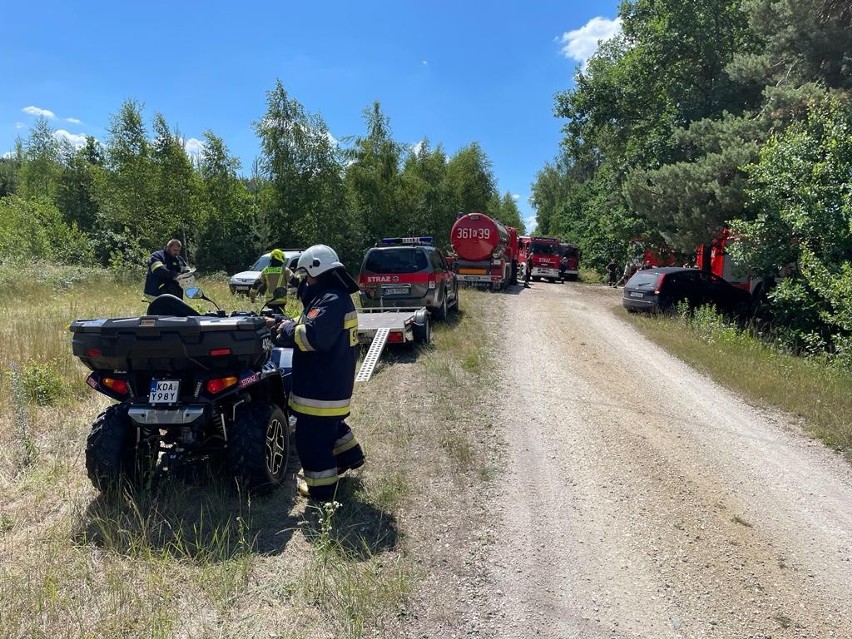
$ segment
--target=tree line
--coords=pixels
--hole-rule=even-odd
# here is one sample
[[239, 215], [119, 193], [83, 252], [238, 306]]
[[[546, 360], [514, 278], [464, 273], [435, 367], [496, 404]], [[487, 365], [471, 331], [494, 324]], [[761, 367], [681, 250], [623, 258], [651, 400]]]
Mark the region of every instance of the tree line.
[[693, 256], [699, 243], [709, 243], [726, 226], [739, 239], [730, 250], [757, 275], [775, 276], [782, 269], [790, 275], [770, 294], [772, 317], [784, 340], [796, 349], [846, 351], [852, 360], [852, 157], [850, 93], [852, 86], [852, 5], [846, 0], [623, 0], [619, 8], [622, 34], [602, 44], [587, 65], [576, 72], [574, 87], [556, 95], [555, 114], [566, 121], [558, 155], [538, 173], [532, 191], [540, 232], [562, 235], [579, 243], [590, 265], [600, 268], [611, 258], [631, 259], [631, 241], [671, 248]]
[[500, 194], [489, 157], [476, 141], [451, 154], [426, 140], [413, 147], [396, 140], [378, 101], [363, 112], [365, 131], [337, 142], [320, 116], [308, 111], [278, 83], [267, 93], [266, 112], [252, 125], [260, 143], [260, 154], [245, 175], [240, 162], [216, 134], [206, 130], [198, 157], [188, 154], [183, 136], [159, 112], [147, 126], [140, 103], [128, 99], [110, 119], [107, 139], [102, 143], [90, 136], [80, 149], [58, 139], [45, 118], [38, 119], [26, 139], [19, 140], [14, 151], [0, 159], [0, 260], [42, 260], [137, 270], [144, 265], [149, 253], [173, 237], [183, 241], [193, 264], [208, 272], [245, 270], [264, 250], [324, 243], [334, 247], [349, 266], [356, 268], [366, 248], [384, 236], [433, 235], [438, 245], [448, 244], [450, 230], [458, 211], [483, 211], [523, 231], [520, 211], [510, 193]]

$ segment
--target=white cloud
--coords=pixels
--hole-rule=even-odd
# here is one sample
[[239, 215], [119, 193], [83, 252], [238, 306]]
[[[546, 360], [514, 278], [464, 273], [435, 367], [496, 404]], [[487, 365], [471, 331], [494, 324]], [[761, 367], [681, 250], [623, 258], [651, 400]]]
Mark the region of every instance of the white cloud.
[[15, 128], [19, 130], [25, 128], [26, 128], [27, 125], [21, 122], [16, 122], [15, 124]]
[[69, 142], [74, 148], [79, 149], [85, 145], [87, 136], [84, 134], [74, 134], [62, 129], [60, 129], [54, 132], [54, 137], [58, 139], [63, 139]]
[[67, 120], [66, 121], [73, 124], [82, 124], [82, 121], [76, 118], [70, 117], [65, 119]]
[[412, 146], [412, 151], [415, 156], [419, 157], [426, 143], [422, 140]]
[[579, 29], [566, 32], [557, 40], [562, 45], [561, 52], [567, 58], [575, 60], [584, 65], [596, 52], [600, 42], [608, 40], [620, 33], [621, 29], [621, 19], [617, 18], [613, 20], [596, 16]]
[[337, 146], [339, 142], [338, 141], [330, 132], [326, 131], [325, 135], [332, 146]]
[[183, 143], [184, 148], [189, 156], [196, 159], [200, 155], [204, 148], [204, 143], [203, 141], [193, 137], [186, 140]]
[[34, 106], [27, 106], [22, 109], [22, 112], [32, 115], [39, 116], [43, 116], [49, 119], [56, 118], [55, 113], [49, 110]]
[[429, 64], [427, 60], [422, 60], [421, 63], [424, 66], [428, 66], [428, 64]]
[[520, 199], [520, 195], [518, 194], [512, 194], [511, 196], [514, 201], [518, 201]]
[[0, 155], [0, 158], [5, 159], [11, 159], [15, 157], [15, 155], [12, 151], [8, 151]]
[[528, 234], [535, 230], [537, 223], [537, 216], [532, 216], [530, 217], [524, 218], [524, 222], [526, 230]]

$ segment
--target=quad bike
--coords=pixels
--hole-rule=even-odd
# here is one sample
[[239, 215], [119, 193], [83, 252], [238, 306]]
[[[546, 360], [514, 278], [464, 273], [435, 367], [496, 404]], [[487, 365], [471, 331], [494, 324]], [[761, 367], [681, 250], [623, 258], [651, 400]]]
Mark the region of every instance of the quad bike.
[[[143, 483], [184, 463], [213, 462], [253, 492], [270, 491], [284, 480], [289, 452], [289, 427], [287, 401], [290, 385], [292, 349], [275, 348], [264, 318], [249, 312], [234, 312], [229, 315], [220, 309], [203, 315], [176, 297], [163, 294], [152, 301], [143, 317], [74, 320], [71, 325], [73, 353], [91, 370], [88, 385], [118, 402], [97, 417], [88, 436], [85, 456], [88, 475], [96, 489], [106, 490], [128, 483]], [[187, 298], [209, 300], [199, 288], [186, 289]]]

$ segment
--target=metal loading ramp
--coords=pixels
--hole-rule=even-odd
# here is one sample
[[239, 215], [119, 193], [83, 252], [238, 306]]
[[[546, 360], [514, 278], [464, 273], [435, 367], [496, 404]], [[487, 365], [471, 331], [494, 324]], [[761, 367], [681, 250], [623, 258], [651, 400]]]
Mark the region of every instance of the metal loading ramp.
[[369, 380], [378, 362], [379, 358], [388, 338], [390, 328], [378, 328], [374, 336], [368, 351], [363, 361], [360, 369], [355, 379], [356, 382], [365, 382]]
[[374, 308], [358, 309], [358, 340], [363, 345], [370, 345], [367, 353], [355, 378], [355, 382], [365, 382], [370, 379], [386, 346], [390, 344], [401, 345], [406, 344], [427, 343], [431, 342], [431, 326], [428, 312], [425, 307], [413, 308]]

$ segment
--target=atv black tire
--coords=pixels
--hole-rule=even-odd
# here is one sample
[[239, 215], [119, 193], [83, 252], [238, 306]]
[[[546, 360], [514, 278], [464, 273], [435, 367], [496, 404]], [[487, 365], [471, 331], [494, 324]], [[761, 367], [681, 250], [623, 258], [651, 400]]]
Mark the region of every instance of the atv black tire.
[[258, 493], [269, 492], [283, 482], [286, 473], [289, 454], [289, 426], [287, 417], [282, 409], [270, 403], [258, 401], [238, 406], [236, 420], [228, 431], [227, 461], [230, 473], [251, 492]]
[[152, 429], [141, 428], [133, 423], [128, 416], [128, 406], [121, 404], [110, 407], [98, 416], [88, 436], [85, 453], [87, 473], [94, 487], [102, 491], [120, 488], [125, 483], [138, 485], [143, 483], [153, 476], [158, 456], [158, 445]]

